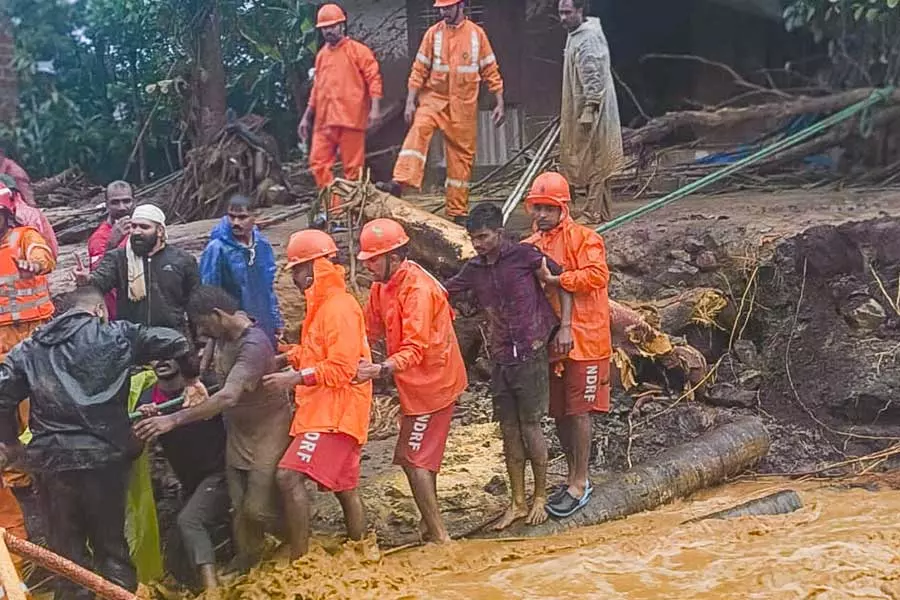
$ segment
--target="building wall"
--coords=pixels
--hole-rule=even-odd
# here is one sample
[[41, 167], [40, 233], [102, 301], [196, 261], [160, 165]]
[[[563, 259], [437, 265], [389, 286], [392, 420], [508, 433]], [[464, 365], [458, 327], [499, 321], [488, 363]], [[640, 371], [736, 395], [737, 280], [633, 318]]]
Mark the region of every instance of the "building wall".
[[9, 122], [15, 118], [17, 111], [18, 101], [17, 76], [13, 66], [14, 46], [11, 27], [6, 20], [0, 17], [0, 122]]

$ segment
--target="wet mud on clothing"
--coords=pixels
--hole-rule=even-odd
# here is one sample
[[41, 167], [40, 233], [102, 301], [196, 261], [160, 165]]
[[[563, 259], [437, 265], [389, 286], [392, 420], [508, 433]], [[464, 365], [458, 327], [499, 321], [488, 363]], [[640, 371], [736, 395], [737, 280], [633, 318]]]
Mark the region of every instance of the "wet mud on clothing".
[[[137, 573], [129, 555], [129, 549], [125, 534], [125, 516], [126, 490], [130, 469], [130, 462], [117, 462], [94, 469], [73, 470], [39, 474], [37, 480], [44, 510], [49, 520], [49, 545], [50, 549], [88, 569], [96, 572], [106, 579], [132, 592], [137, 589]], [[58, 578], [55, 600], [86, 600], [94, 598], [93, 593], [63, 578]]]
[[549, 388], [548, 355], [546, 345], [529, 361], [511, 365], [495, 364], [492, 372], [491, 385], [493, 401], [494, 419], [501, 422], [538, 423], [548, 412]]
[[266, 333], [256, 326], [247, 328], [237, 340], [216, 342], [216, 370], [222, 382], [237, 381], [244, 388], [238, 403], [223, 412], [227, 437], [226, 464], [232, 469], [272, 471], [274, 478], [274, 470], [290, 441], [289, 432], [292, 414], [288, 394], [284, 392], [267, 392], [259, 385], [263, 376], [276, 370], [274, 351]]

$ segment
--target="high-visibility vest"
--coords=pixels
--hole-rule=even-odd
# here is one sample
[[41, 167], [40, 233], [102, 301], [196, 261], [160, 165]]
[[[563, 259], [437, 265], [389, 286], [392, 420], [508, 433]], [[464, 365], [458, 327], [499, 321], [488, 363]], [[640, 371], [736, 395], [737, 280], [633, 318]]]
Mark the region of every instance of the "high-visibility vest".
[[14, 322], [24, 322], [47, 319], [53, 314], [54, 310], [46, 277], [42, 275], [26, 278], [22, 277], [17, 267], [16, 260], [27, 258], [30, 248], [21, 248], [21, 239], [26, 227], [18, 227], [10, 232], [5, 244], [0, 247], [0, 326]]

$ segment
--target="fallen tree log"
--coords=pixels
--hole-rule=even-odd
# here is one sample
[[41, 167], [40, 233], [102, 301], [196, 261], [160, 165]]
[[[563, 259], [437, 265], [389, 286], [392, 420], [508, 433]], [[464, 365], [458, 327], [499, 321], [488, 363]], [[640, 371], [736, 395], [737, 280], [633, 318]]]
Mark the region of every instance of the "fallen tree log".
[[[732, 127], [741, 123], [756, 120], [781, 119], [808, 113], [832, 113], [870, 97], [875, 88], [863, 88], [820, 97], [800, 97], [795, 101], [769, 103], [740, 108], [725, 108], [714, 111], [689, 111], [671, 112], [653, 119], [641, 128], [624, 132], [623, 142], [627, 148], [635, 149], [661, 142], [670, 135], [681, 129], [691, 130], [698, 138], [698, 131], [715, 128]], [[890, 99], [891, 104], [900, 101], [900, 92], [894, 92]]]
[[687, 520], [682, 524], [687, 524], [710, 519], [727, 519], [748, 516], [755, 516], [787, 514], [802, 508], [803, 504], [799, 495], [794, 490], [784, 490], [722, 510], [703, 516]]
[[581, 511], [566, 519], [557, 520], [552, 518], [539, 526], [529, 526], [520, 521], [502, 532], [483, 531], [476, 537], [528, 537], [551, 536], [572, 528], [599, 524], [655, 508], [709, 487], [720, 484], [746, 470], [767, 454], [771, 440], [760, 419], [753, 417], [745, 417], [716, 428], [690, 442], [668, 450], [652, 460], [631, 469], [595, 486], [591, 500]]

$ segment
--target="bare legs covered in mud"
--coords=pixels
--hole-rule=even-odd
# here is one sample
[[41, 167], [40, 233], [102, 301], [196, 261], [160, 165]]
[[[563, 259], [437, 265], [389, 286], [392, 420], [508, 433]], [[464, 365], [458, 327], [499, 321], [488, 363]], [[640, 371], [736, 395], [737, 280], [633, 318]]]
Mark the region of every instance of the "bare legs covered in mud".
[[[520, 518], [526, 518], [526, 524], [535, 525], [545, 522], [548, 516], [545, 510], [546, 500], [547, 448], [545, 439], [539, 423], [529, 423], [521, 422], [517, 419], [510, 419], [501, 422], [505, 460], [510, 483], [511, 505], [493, 528], [498, 531], [504, 529]], [[525, 468], [526, 460], [530, 462], [534, 478], [534, 498], [530, 511], [527, 505], [525, 487]]]
[[585, 492], [589, 465], [592, 429], [592, 414], [587, 414], [567, 416], [556, 419], [557, 432], [567, 463], [567, 482], [569, 494], [576, 498], [581, 498]]
[[[306, 554], [309, 548], [311, 513], [311, 499], [306, 487], [308, 476], [288, 469], [279, 468], [277, 472], [277, 481], [282, 494], [287, 522], [289, 542], [291, 549], [291, 559], [294, 560]], [[357, 489], [335, 493], [343, 511], [348, 537], [353, 540], [360, 540], [365, 536], [366, 524], [364, 508]]]
[[439, 543], [449, 542], [451, 539], [442, 520], [438, 504], [436, 479], [437, 473], [424, 469], [404, 466], [403, 468], [409, 483], [415, 501], [421, 515], [419, 528], [424, 541]]

